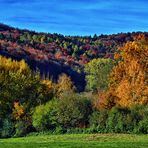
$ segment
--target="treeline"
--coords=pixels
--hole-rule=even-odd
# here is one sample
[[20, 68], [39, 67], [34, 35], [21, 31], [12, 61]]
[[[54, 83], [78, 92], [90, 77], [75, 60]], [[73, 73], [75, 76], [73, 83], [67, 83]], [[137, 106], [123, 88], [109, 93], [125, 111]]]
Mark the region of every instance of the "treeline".
[[134, 38], [134, 41], [128, 42], [119, 48], [116, 52], [113, 59], [103, 58], [96, 58], [84, 65], [84, 71], [86, 75], [86, 88], [84, 92], [78, 93], [78, 91], [70, 77], [65, 74], [60, 75], [56, 83], [48, 79], [41, 79], [38, 71], [34, 73], [24, 61], [16, 61], [2, 57], [0, 57], [0, 136], [2, 137], [23, 136], [31, 132], [67, 133], [106, 133], [110, 132], [125, 133], [148, 133], [148, 70], [148, 38], [144, 35], [140, 35]]
[[[32, 31], [15, 29], [5, 25], [1, 24], [0, 27], [0, 44], [1, 50], [4, 50], [10, 53], [15, 54], [18, 56], [24, 56], [40, 61], [45, 61], [53, 59], [65, 64], [73, 66], [82, 65], [87, 63], [91, 60], [95, 58], [109, 58], [113, 57], [113, 54], [119, 46], [128, 41], [133, 41], [134, 36], [135, 36], [142, 33], [138, 32], [128, 33], [124, 33], [109, 35], [103, 35], [97, 36], [96, 34], [93, 36], [86, 36], [82, 37], [76, 36], [64, 36], [59, 34], [41, 33], [37, 33]], [[148, 35], [147, 32], [143, 34]]]

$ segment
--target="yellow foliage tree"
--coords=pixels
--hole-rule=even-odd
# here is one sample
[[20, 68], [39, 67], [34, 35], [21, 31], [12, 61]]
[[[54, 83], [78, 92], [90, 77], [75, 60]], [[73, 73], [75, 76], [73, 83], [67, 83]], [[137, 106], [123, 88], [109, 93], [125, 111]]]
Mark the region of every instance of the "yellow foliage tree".
[[10, 58], [7, 59], [7, 58], [0, 56], [0, 71], [3, 71], [8, 72], [9, 71], [16, 72], [16, 71], [20, 73], [25, 74], [30, 70], [28, 66], [25, 62], [26, 61], [22, 60], [19, 62], [15, 60], [13, 60]]
[[52, 98], [53, 94], [53, 87], [54, 85], [52, 81], [47, 79], [43, 79], [45, 80], [41, 80], [41, 87], [42, 85], [41, 90], [42, 88], [41, 92], [43, 96], [44, 94], [44, 100], [46, 100], [46, 101]]
[[[134, 41], [126, 43], [123, 47], [119, 48], [117, 53], [115, 54], [115, 58], [119, 61], [117, 65], [113, 68], [111, 75], [111, 78], [110, 87], [107, 93], [109, 92], [109, 96], [113, 96], [110, 98], [113, 100], [109, 101], [111, 99], [108, 97], [105, 102], [114, 102], [113, 105], [115, 105], [125, 107], [130, 107], [137, 104], [148, 104], [148, 38], [143, 35], [139, 35], [141, 36], [136, 37]], [[108, 106], [110, 106], [109, 103]]]
[[74, 87], [73, 82], [72, 82], [70, 77], [65, 74], [63, 74], [59, 76], [57, 87], [57, 96], [60, 97], [65, 93], [74, 92], [76, 88]]

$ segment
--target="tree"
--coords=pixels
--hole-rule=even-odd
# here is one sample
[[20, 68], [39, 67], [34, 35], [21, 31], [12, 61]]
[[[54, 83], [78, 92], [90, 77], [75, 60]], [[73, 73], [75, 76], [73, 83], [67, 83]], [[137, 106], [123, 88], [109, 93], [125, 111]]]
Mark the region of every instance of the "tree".
[[20, 103], [18, 107], [22, 105], [24, 112], [29, 113], [30, 113], [31, 108], [32, 108], [37, 105], [45, 102], [49, 100], [52, 96], [52, 89], [50, 81], [41, 81], [40, 78], [39, 74], [36, 74], [31, 71], [27, 64], [23, 60], [19, 62], [11, 60], [6, 58], [0, 57], [0, 117], [2, 117], [7, 116], [7, 115], [12, 113], [13, 108], [16, 109], [17, 105], [16, 103], [14, 107], [14, 103], [16, 102]]
[[73, 84], [73, 82], [72, 82], [70, 77], [65, 74], [63, 74], [59, 76], [57, 87], [57, 96], [60, 97], [65, 93], [70, 92], [74, 92], [76, 88], [75, 87]]
[[34, 34], [32, 37], [32, 40], [35, 42], [39, 42], [39, 38], [38, 35]]
[[[108, 91], [110, 95], [108, 96], [112, 96], [112, 101], [110, 102], [114, 102], [116, 106], [117, 105], [123, 107], [130, 107], [134, 105], [141, 104], [148, 104], [148, 53], [148, 38], [142, 35], [135, 38], [134, 42], [129, 42], [124, 45], [123, 47], [119, 48], [117, 54], [116, 52], [115, 57], [118, 61], [118, 64], [114, 67], [112, 72], [111, 75], [110, 87]], [[103, 101], [105, 102], [109, 102], [110, 98], [105, 98], [109, 101]]]
[[60, 126], [61, 126], [65, 128], [84, 127], [86, 127], [88, 124], [88, 120], [90, 115], [92, 111], [91, 103], [90, 100], [85, 97], [78, 94], [73, 93], [69, 92], [69, 93], [63, 95], [62, 97], [63, 98], [59, 100], [57, 106], [57, 120]]
[[87, 64], [85, 66], [86, 80], [87, 84], [86, 88], [89, 90], [103, 90], [107, 88], [108, 87], [109, 75], [113, 66], [113, 60], [109, 59], [94, 59]]
[[57, 106], [57, 102], [56, 100], [52, 100], [48, 102], [44, 105], [45, 104], [37, 106], [34, 110], [32, 117], [33, 122], [33, 126], [39, 131], [46, 130], [54, 130], [56, 127], [57, 123], [57, 119], [56, 114], [57, 114], [56, 110]]
[[42, 44], [46, 42], [46, 36], [44, 35], [42, 35], [40, 41]]

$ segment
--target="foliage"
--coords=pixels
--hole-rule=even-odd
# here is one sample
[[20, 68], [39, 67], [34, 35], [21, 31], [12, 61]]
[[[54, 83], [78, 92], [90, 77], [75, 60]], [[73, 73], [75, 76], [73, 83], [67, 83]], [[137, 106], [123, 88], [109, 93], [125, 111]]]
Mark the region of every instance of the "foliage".
[[141, 120], [138, 125], [136, 133], [137, 132], [138, 133], [142, 133], [147, 134], [148, 132], [148, 119], [146, 118], [142, 120]]
[[90, 127], [95, 129], [95, 132], [104, 133], [147, 133], [147, 119], [148, 111], [147, 106], [136, 106], [129, 109], [127, 108], [114, 107], [110, 110], [104, 110], [98, 111], [93, 112], [93, 113], [90, 118]]
[[125, 115], [127, 115], [129, 111], [127, 109], [117, 108], [112, 108], [110, 112], [109, 113], [108, 118], [106, 122], [106, 127], [108, 132], [112, 132], [121, 133], [128, 131], [127, 128], [128, 125], [126, 123], [127, 116]]
[[12, 112], [14, 119], [19, 120], [24, 114], [24, 110], [23, 106], [18, 103], [20, 102], [14, 102], [14, 106], [13, 113]]
[[[22, 30], [15, 28], [2, 24], [0, 24], [0, 55], [4, 55], [12, 58], [17, 60], [24, 59], [30, 66], [34, 70], [39, 69], [43, 75], [44, 75], [48, 78], [53, 78], [56, 82], [59, 75], [63, 73], [67, 74], [71, 77], [79, 91], [83, 91], [85, 87], [84, 80], [85, 79], [83, 69], [86, 64], [95, 58], [95, 59], [100, 58], [113, 58], [114, 53], [118, 47], [129, 41], [133, 41], [135, 36], [141, 34], [141, 32], [123, 33], [116, 34], [110, 35], [104, 35], [96, 36], [98, 35], [90, 36], [66, 36], [59, 34], [42, 33], [38, 33], [33, 31], [26, 30]], [[143, 34], [148, 35], [148, 33], [146, 32]]]
[[57, 124], [57, 115], [56, 117], [57, 113], [56, 111], [57, 107], [57, 101], [53, 100], [54, 101], [50, 101], [44, 105], [45, 104], [36, 107], [33, 113], [32, 119], [33, 121], [33, 125], [38, 131], [49, 130], [54, 130], [56, 128]]
[[[69, 133], [105, 133], [109, 132], [132, 133], [148, 133], [147, 120], [148, 112], [147, 108], [148, 102], [148, 83], [147, 79], [148, 57], [148, 33], [132, 33], [112, 35], [88, 36], [81, 37], [75, 36], [65, 36], [57, 34], [52, 34], [38, 33], [26, 30], [21, 30], [0, 24], [0, 55], [5, 55], [5, 57], [0, 56], [0, 131], [1, 137], [23, 136], [31, 132], [40, 131], [54, 134]], [[83, 91], [87, 82], [86, 92], [80, 93], [75, 93]], [[11, 59], [6, 57], [11, 57], [16, 60]], [[117, 50], [118, 46], [122, 46]], [[30, 64], [30, 68], [26, 63]], [[115, 52], [114, 59], [112, 58]]]
[[95, 129], [96, 133], [103, 133], [107, 132], [106, 129], [106, 125], [107, 123], [106, 122], [108, 118], [108, 110], [102, 110], [101, 112], [97, 111], [94, 111], [90, 117], [89, 121], [90, 127]]
[[108, 91], [109, 96], [100, 101], [101, 103], [101, 101], [105, 103], [107, 101], [106, 106], [112, 106], [108, 103], [113, 102], [115, 102], [111, 105], [116, 105], [124, 107], [130, 107], [139, 104], [148, 104], [148, 85], [147, 78], [148, 72], [147, 74], [148, 58], [148, 38], [143, 36], [139, 36], [134, 40], [136, 41], [126, 43], [123, 47], [119, 48], [119, 49], [115, 56], [118, 60], [118, 64], [114, 67], [112, 72], [111, 75], [110, 83], [110, 87]]
[[21, 137], [27, 135], [28, 133], [33, 131], [33, 129], [29, 120], [28, 120], [22, 119], [24, 120], [20, 120], [15, 123], [15, 132], [14, 137]]
[[63, 74], [59, 76], [58, 82], [56, 88], [57, 86], [56, 90], [57, 88], [57, 97], [61, 97], [64, 93], [68, 92], [69, 94], [69, 92], [73, 93], [75, 90], [75, 88], [72, 81], [70, 80], [72, 79], [65, 74]]
[[14, 124], [11, 119], [12, 118], [8, 117], [4, 119], [3, 120], [1, 132], [1, 137], [6, 138], [13, 136], [14, 132]]
[[90, 100], [82, 96], [77, 94], [67, 93], [66, 94], [62, 96], [62, 98], [58, 101], [57, 108], [57, 118], [60, 125], [65, 128], [78, 127], [86, 127], [88, 124], [89, 115], [90, 115], [92, 111], [91, 104]]
[[34, 127], [39, 131], [48, 130], [55, 131], [56, 133], [60, 130], [59, 129], [63, 131], [65, 128], [80, 127], [86, 127], [88, 124], [89, 115], [91, 114], [91, 105], [89, 100], [79, 95], [74, 94], [70, 94], [70, 95], [66, 93], [66, 94], [62, 96], [62, 98], [50, 101], [44, 105], [41, 105], [36, 107], [32, 117]]
[[93, 59], [93, 60], [89, 62], [89, 63], [85, 65], [86, 78], [87, 84], [87, 89], [90, 90], [102, 90], [107, 89], [109, 80], [109, 75], [113, 66], [113, 61], [110, 59]]
[[2, 57], [0, 57], [0, 91], [1, 89], [0, 98], [0, 102], [1, 116], [7, 115], [13, 111], [14, 113], [15, 118], [20, 118], [18, 117], [25, 113], [23, 112], [29, 112], [30, 109], [39, 104], [48, 100], [52, 97], [51, 92], [52, 89], [48, 84], [42, 83], [38, 74], [33, 74], [27, 64], [23, 61], [18, 62], [16, 61], [12, 61], [11, 59], [7, 59]]
[[[31, 112], [35, 106], [44, 103], [48, 101], [52, 98], [53, 94], [53, 90], [51, 81], [49, 80], [41, 80], [38, 74], [33, 73], [28, 66], [23, 60], [18, 62], [10, 59], [5, 58], [0, 56], [0, 118], [5, 121], [5, 118], [10, 115], [13, 120], [8, 119], [8, 120], [5, 125], [5, 127], [3, 124], [2, 132], [2, 136], [11, 136], [11, 134], [9, 131], [9, 123], [11, 123], [15, 125], [16, 126], [12, 126], [13, 130], [16, 132], [15, 136], [23, 136], [21, 135], [28, 132], [30, 127], [31, 127]], [[10, 120], [12, 122], [7, 122]]]

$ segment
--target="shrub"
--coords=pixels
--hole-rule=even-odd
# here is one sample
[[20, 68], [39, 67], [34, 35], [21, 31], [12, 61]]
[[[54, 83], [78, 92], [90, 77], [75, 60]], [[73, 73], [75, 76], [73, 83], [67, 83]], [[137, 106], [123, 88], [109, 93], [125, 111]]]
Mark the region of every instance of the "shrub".
[[148, 134], [148, 119], [146, 118], [142, 120], [141, 120], [138, 125], [137, 130], [136, 132], [139, 133]]
[[17, 137], [21, 137], [27, 135], [28, 133], [33, 131], [33, 129], [31, 125], [30, 121], [20, 120], [21, 121], [17, 121], [15, 125], [15, 135], [13, 136]]
[[[128, 126], [126, 121], [128, 113], [129, 113], [129, 110], [125, 108], [120, 108], [114, 107], [114, 109], [113, 107], [109, 113], [109, 116], [107, 122], [107, 128], [108, 132], [114, 132], [119, 133], [123, 132], [122, 133], [127, 131], [127, 128]], [[128, 123], [129, 125], [131, 124], [129, 123]]]
[[67, 93], [58, 101], [57, 108], [57, 116], [58, 122], [62, 127], [67, 128], [81, 127], [86, 127], [88, 125], [89, 115], [90, 115], [92, 111], [91, 104], [90, 100], [80, 95], [76, 94], [67, 94]]
[[134, 106], [136, 107], [132, 108], [132, 113], [135, 112], [136, 116], [135, 114], [135, 119], [133, 120], [135, 124], [134, 125], [134, 133], [144, 133], [144, 134], [148, 133], [148, 106], [141, 105], [137, 105], [139, 106]]
[[94, 132], [94, 128], [96, 132], [100, 133], [104, 132], [102, 133], [106, 132], [106, 123], [108, 116], [108, 111], [106, 110], [101, 110], [103, 111], [98, 112], [100, 111], [94, 111], [90, 117], [89, 123], [90, 121], [90, 127]]
[[57, 126], [53, 132], [53, 134], [62, 134], [66, 133], [66, 129], [61, 127], [62, 126], [58, 126], [58, 128]]
[[3, 124], [1, 132], [1, 137], [7, 138], [13, 136], [14, 132], [15, 128], [14, 130], [14, 125], [12, 121], [8, 118], [7, 118], [3, 120]]
[[33, 114], [32, 118], [33, 122], [33, 126], [39, 131], [50, 130], [54, 130], [56, 127], [57, 121], [56, 123], [57, 119], [56, 114], [57, 102], [54, 100], [48, 102], [44, 105], [41, 105], [36, 107]]

